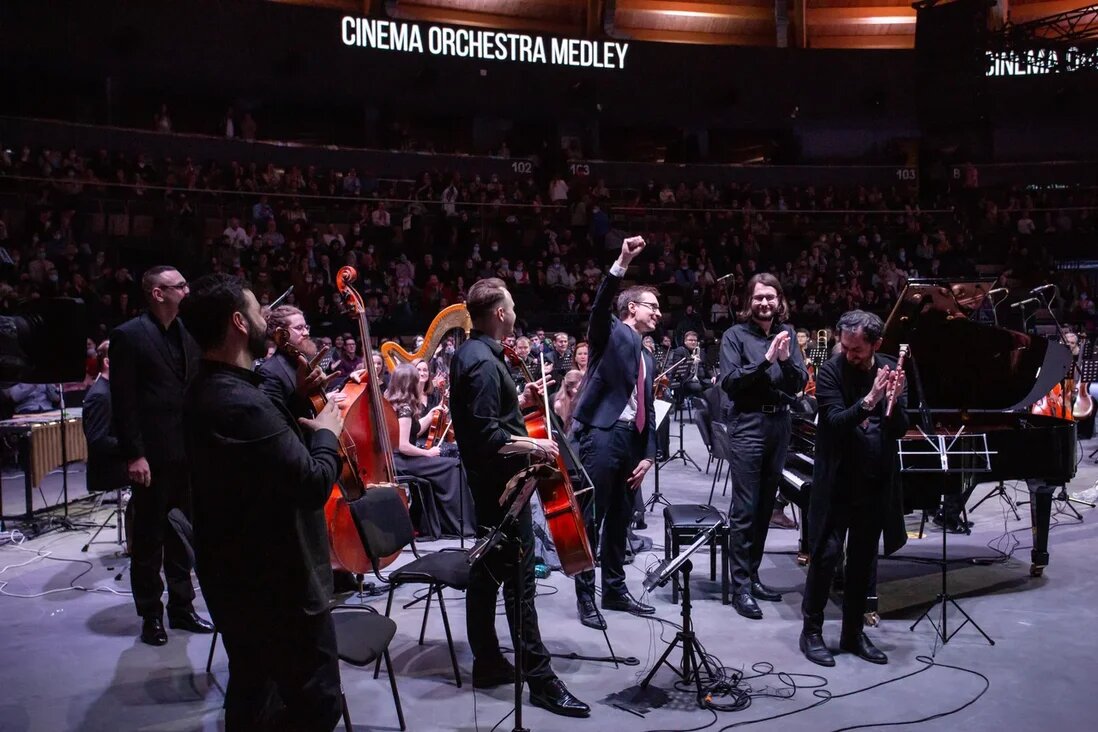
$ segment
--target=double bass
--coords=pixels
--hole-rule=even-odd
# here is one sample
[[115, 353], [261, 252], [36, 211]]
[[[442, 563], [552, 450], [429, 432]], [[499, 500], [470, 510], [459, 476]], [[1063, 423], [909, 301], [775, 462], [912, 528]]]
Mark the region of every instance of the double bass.
[[[349, 380], [342, 389], [345, 418], [340, 440], [345, 459], [341, 477], [333, 488], [324, 509], [329, 533], [330, 557], [333, 568], [361, 574], [373, 571], [374, 566], [366, 552], [350, 506], [368, 490], [376, 487], [397, 485], [392, 445], [398, 439], [399, 425], [395, 412], [381, 394], [379, 377], [374, 364], [369, 327], [362, 298], [350, 284], [357, 278], [357, 270], [346, 265], [336, 274], [336, 286], [348, 306], [358, 317], [365, 367], [363, 376]], [[379, 559], [380, 570], [397, 558], [398, 553]]]
[[[558, 453], [555, 464], [556, 470], [550, 478], [539, 480], [537, 484], [538, 495], [544, 511], [546, 522], [560, 560], [562, 571], [570, 577], [595, 568], [594, 556], [589, 540], [583, 514], [570, 480], [567, 466], [562, 453]], [[559, 423], [554, 424], [555, 416], [549, 405], [547, 391], [543, 391], [543, 402], [523, 416], [528, 436], [537, 439], [552, 439], [554, 429], [560, 432]], [[521, 369], [528, 384], [536, 381], [521, 357], [510, 346], [503, 346], [505, 357], [515, 366]], [[562, 448], [569, 452], [570, 457], [577, 466], [581, 464], [562, 433]], [[581, 492], [593, 490], [590, 485]]]

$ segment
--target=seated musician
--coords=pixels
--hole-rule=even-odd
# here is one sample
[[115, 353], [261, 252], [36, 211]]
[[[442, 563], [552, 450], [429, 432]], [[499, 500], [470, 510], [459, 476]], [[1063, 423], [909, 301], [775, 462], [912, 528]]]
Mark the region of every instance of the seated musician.
[[580, 370], [574, 369], [567, 372], [559, 389], [553, 401], [553, 408], [559, 418], [565, 434], [570, 436], [572, 425], [572, 416], [579, 397], [584, 375]]
[[27, 414], [36, 414], [51, 411], [60, 408], [61, 396], [57, 386], [53, 384], [39, 384], [17, 383], [2, 390], [4, 397], [11, 402], [14, 415]]
[[460, 462], [457, 458], [442, 456], [438, 445], [427, 449], [415, 445], [415, 437], [428, 427], [435, 410], [423, 412], [420, 371], [415, 365], [401, 364], [392, 375], [385, 396], [396, 412], [399, 426], [399, 441], [394, 450], [394, 460], [398, 474], [424, 479], [430, 483], [433, 490], [429, 496], [422, 496], [423, 504], [417, 520], [419, 533], [423, 537], [434, 538], [472, 534], [474, 511], [469, 492], [465, 489], [464, 478]]
[[82, 409], [83, 421], [82, 425], [88, 448], [86, 478], [88, 492], [112, 491], [127, 485], [129, 481], [126, 461], [120, 450], [117, 437], [112, 428], [112, 414], [109, 381], [109, 340], [105, 340], [95, 349], [99, 368], [99, 375], [85, 396]]
[[438, 406], [441, 401], [442, 392], [435, 380], [431, 380], [431, 371], [428, 362], [420, 358], [413, 361], [412, 365], [416, 368], [418, 376], [420, 413], [424, 414]]

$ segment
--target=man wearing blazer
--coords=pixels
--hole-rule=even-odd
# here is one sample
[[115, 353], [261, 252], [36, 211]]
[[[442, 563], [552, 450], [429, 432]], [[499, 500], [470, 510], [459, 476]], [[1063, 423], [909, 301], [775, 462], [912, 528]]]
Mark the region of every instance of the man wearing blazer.
[[149, 307], [146, 312], [117, 327], [110, 335], [109, 357], [112, 368], [110, 384], [114, 426], [132, 489], [133, 511], [131, 557], [131, 586], [137, 611], [143, 620], [140, 640], [153, 646], [168, 642], [163, 620], [161, 565], [168, 583], [168, 623], [172, 628], [203, 633], [213, 632], [213, 626], [194, 612], [190, 562], [184, 545], [166, 518], [171, 508], [178, 508], [190, 516], [190, 494], [187, 476], [182, 419], [185, 390], [197, 372], [199, 350], [178, 316], [180, 303], [189, 291], [187, 282], [175, 267], [157, 266], [145, 271], [141, 284]]
[[109, 341], [104, 341], [95, 349], [100, 373], [85, 395], [82, 407], [82, 424], [88, 448], [86, 475], [87, 488], [89, 492], [113, 491], [128, 484], [127, 464], [121, 455], [117, 438], [113, 430], [110, 390], [110, 376]]
[[[661, 318], [657, 292], [653, 287], [633, 286], [618, 295], [620, 283], [631, 261], [646, 247], [642, 236], [625, 238], [619, 257], [601, 283], [594, 299], [587, 337], [591, 349], [585, 384], [573, 415], [575, 435], [580, 447], [580, 457], [594, 484], [595, 507], [593, 523], [588, 514], [588, 530], [592, 545], [599, 547], [602, 576], [602, 608], [651, 615], [655, 609], [638, 601], [627, 592], [624, 567], [628, 527], [633, 513], [634, 496], [656, 456], [656, 438], [653, 387], [655, 365], [651, 354], [642, 347], [642, 337], [656, 328]], [[577, 608], [582, 624], [604, 630], [606, 623], [595, 604], [594, 570], [576, 576]]]

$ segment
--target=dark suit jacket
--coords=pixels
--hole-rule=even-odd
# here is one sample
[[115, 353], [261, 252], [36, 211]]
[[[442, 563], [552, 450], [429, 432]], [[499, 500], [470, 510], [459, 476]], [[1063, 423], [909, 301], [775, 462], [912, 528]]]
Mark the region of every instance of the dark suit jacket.
[[[806, 534], [809, 548], [813, 548], [820, 539], [828, 514], [832, 509], [832, 495], [844, 449], [853, 432], [871, 413], [863, 409], [862, 400], [866, 393], [855, 393], [842, 382], [844, 356], [838, 354], [825, 362], [817, 372], [816, 395], [819, 404], [816, 449]], [[891, 472], [878, 496], [883, 525], [885, 553], [890, 554], [902, 547], [907, 539], [903, 515], [903, 504], [896, 458], [898, 439], [905, 434], [910, 421], [906, 412], [907, 387], [898, 400], [890, 419], [884, 419], [885, 399], [875, 407], [881, 413], [884, 444], [881, 457]], [[895, 369], [896, 360], [878, 353], [876, 358], [879, 365], [888, 365]]]
[[111, 394], [115, 431], [123, 458], [128, 460], [143, 456], [151, 463], [179, 463], [185, 460], [182, 420], [185, 390], [197, 373], [200, 352], [198, 345], [179, 321], [184, 356], [182, 369], [172, 363], [171, 353], [157, 323], [150, 314], [145, 313], [130, 320], [114, 329], [110, 336]]
[[300, 397], [296, 392], [297, 378], [297, 366], [288, 357], [281, 353], [275, 353], [272, 357], [268, 358], [257, 368], [256, 372], [262, 380], [260, 384], [260, 389], [273, 399], [279, 401], [286, 406], [294, 417], [313, 417], [313, 410], [310, 402]]
[[656, 439], [653, 386], [655, 364], [651, 354], [642, 348], [641, 336], [612, 313], [621, 279], [608, 273], [601, 282], [593, 303], [587, 338], [590, 349], [588, 370], [580, 398], [573, 414], [574, 421], [599, 428], [609, 428], [618, 420], [637, 384], [638, 358], [645, 358], [645, 382], [641, 390], [645, 410], [646, 456], [654, 460], [656, 453]]
[[114, 490], [128, 484], [127, 465], [121, 454], [118, 441], [112, 430], [112, 415], [110, 385], [107, 379], [100, 377], [89, 388], [84, 398], [82, 409], [82, 422], [88, 448], [88, 454], [86, 474], [88, 491], [103, 491]]

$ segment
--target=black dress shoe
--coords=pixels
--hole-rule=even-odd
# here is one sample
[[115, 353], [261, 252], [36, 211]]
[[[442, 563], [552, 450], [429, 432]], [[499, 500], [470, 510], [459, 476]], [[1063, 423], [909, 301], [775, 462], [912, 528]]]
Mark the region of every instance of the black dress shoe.
[[577, 608], [580, 621], [585, 626], [599, 630], [606, 630], [607, 626], [606, 622], [596, 606], [595, 602], [591, 599], [584, 598], [577, 601]]
[[856, 637], [845, 637], [840, 640], [840, 650], [856, 655], [865, 660], [877, 664], [887, 664], [888, 660], [887, 655], [875, 646], [864, 632], [859, 632]]
[[513, 665], [502, 656], [493, 661], [483, 662], [474, 658], [472, 678], [474, 689], [489, 689], [515, 683], [515, 670]]
[[734, 596], [732, 604], [734, 608], [740, 615], [750, 619], [760, 619], [764, 616], [761, 610], [750, 593], [740, 593]]
[[561, 680], [554, 679], [536, 689], [531, 688], [529, 699], [531, 704], [562, 716], [585, 718], [590, 716], [590, 707], [572, 695]]
[[168, 639], [164, 626], [162, 617], [158, 616], [147, 616], [143, 620], [140, 640], [148, 645], [157, 646], [162, 646], [166, 644]]
[[750, 592], [754, 599], [772, 602], [779, 602], [783, 599], [781, 593], [768, 587], [756, 578], [751, 583], [750, 588]]
[[799, 641], [799, 645], [800, 649], [807, 659], [814, 663], [823, 666], [831, 667], [835, 665], [834, 657], [825, 644], [821, 633], [808, 633], [802, 632]]
[[169, 611], [168, 618], [168, 623], [170, 628], [202, 634], [209, 634], [215, 632], [215, 628], [213, 624], [199, 616], [193, 609], [183, 611]]
[[603, 609], [627, 612], [638, 615], [650, 615], [655, 613], [655, 607], [639, 602], [629, 594], [618, 596], [608, 596], [604, 594], [601, 603]]

